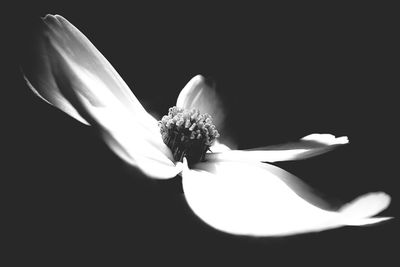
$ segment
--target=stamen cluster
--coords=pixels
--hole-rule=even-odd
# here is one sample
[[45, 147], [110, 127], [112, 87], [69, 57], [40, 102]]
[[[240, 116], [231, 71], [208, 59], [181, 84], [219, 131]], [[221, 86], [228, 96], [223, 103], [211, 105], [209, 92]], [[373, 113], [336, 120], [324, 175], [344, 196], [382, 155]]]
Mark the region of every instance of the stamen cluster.
[[174, 106], [169, 109], [168, 115], [165, 115], [159, 122], [159, 126], [163, 141], [171, 150], [176, 161], [182, 161], [185, 156], [189, 163], [193, 163], [203, 161], [205, 154], [210, 147], [219, 136], [219, 134], [215, 127], [209, 114], [201, 114], [198, 109], [187, 110]]

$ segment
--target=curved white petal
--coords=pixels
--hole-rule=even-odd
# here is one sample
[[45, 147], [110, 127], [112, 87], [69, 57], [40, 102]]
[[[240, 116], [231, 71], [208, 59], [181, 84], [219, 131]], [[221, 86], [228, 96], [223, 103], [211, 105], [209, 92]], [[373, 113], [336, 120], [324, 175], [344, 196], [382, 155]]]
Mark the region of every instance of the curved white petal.
[[231, 162], [215, 161], [196, 165], [196, 169], [189, 169], [184, 161], [183, 180], [183, 188], [187, 202], [192, 209], [204, 222], [217, 229], [231, 234], [261, 236], [278, 236], [320, 231], [348, 225], [361, 225], [375, 223], [389, 218], [370, 218], [384, 209], [389, 205], [390, 197], [384, 193], [371, 193], [363, 196], [348, 204], [337, 212], [321, 209], [311, 204], [303, 198], [291, 187], [284, 181], [286, 177], [281, 177], [282, 174], [270, 170], [267, 164], [242, 162]]
[[337, 147], [348, 143], [348, 138], [345, 136], [339, 137], [329, 134], [311, 134], [301, 139], [300, 141], [281, 145], [277, 145], [258, 148], [247, 150], [215, 151], [220, 153], [210, 153], [206, 155], [208, 160], [228, 160], [251, 161], [272, 162], [305, 159], [325, 153]]
[[181, 91], [177, 99], [177, 107], [188, 109], [192, 109], [194, 108], [199, 109], [201, 113], [207, 113], [212, 116], [213, 122], [219, 130], [221, 130], [224, 117], [224, 112], [221, 101], [220, 101], [216, 92], [213, 85], [208, 84], [203, 76], [199, 75], [193, 77]]
[[[39, 28], [33, 44], [31, 44], [32, 52], [24, 63], [23, 70], [26, 76], [33, 88], [38, 94], [49, 102], [66, 112], [71, 116], [76, 117], [76, 113], [70, 114], [71, 106], [60, 91], [54, 79], [54, 74], [50, 65], [49, 61], [54, 60], [54, 56], [49, 49], [49, 46], [57, 50], [74, 63], [90, 72], [92, 75], [97, 76], [115, 98], [128, 110], [136, 116], [142, 116], [144, 121], [154, 124], [154, 120], [145, 110], [126, 84], [112, 66], [106, 59], [86, 37], [76, 28], [64, 18], [58, 15], [46, 15], [43, 19], [43, 23]], [[86, 88], [85, 94], [94, 102], [101, 104], [106, 99], [101, 99], [96, 93], [96, 88]]]
[[121, 157], [147, 174], [156, 178], [171, 178], [181, 171], [181, 165], [175, 166], [172, 160], [172, 155], [161, 139], [156, 120], [147, 113], [117, 73], [106, 60], [86, 38], [83, 34], [62, 17], [47, 15], [44, 19], [44, 23], [40, 33], [37, 37], [37, 49], [30, 60], [37, 60], [24, 65], [24, 70], [28, 83], [35, 92], [45, 100], [82, 122], [92, 125], [98, 129], [111, 149]]
[[[140, 116], [133, 116], [115, 99], [106, 86], [95, 76], [71, 62], [66, 58], [61, 56], [54, 65], [54, 70], [58, 85], [62, 92], [69, 90], [65, 95], [86, 121], [98, 128], [103, 135], [105, 141], [110, 147], [116, 153], [131, 164], [140, 168], [144, 173], [155, 178], [172, 178], [181, 172], [181, 165], [175, 165], [170, 150], [163, 142], [159, 131], [155, 132], [145, 124]], [[107, 102], [100, 105], [94, 102], [83, 93], [87, 86], [96, 88], [96, 95], [107, 100]], [[65, 61], [60, 60], [62, 57]]]

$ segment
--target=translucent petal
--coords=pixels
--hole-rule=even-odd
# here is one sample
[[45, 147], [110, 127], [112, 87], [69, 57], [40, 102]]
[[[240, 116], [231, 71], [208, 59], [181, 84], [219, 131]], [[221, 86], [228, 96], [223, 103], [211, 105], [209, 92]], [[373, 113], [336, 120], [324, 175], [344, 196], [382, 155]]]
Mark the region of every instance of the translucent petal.
[[249, 150], [241, 150], [221, 151], [221, 153], [211, 153], [207, 154], [207, 159], [214, 160], [230, 160], [251, 161], [272, 162], [305, 159], [325, 153], [341, 145], [348, 143], [348, 138], [345, 136], [339, 137], [329, 134], [311, 134], [301, 139], [300, 141], [286, 144], [263, 147]]
[[208, 84], [203, 76], [199, 75], [193, 77], [182, 90], [178, 96], [176, 105], [181, 108], [190, 109], [194, 108], [199, 109], [201, 113], [207, 113], [212, 116], [213, 122], [216, 126], [218, 130], [222, 129], [223, 125], [222, 125], [224, 117], [224, 112], [221, 101], [220, 101], [216, 92], [213, 85]]
[[147, 113], [126, 85], [108, 62], [81, 33], [62, 17], [49, 15], [44, 18], [43, 26], [37, 40], [38, 49], [31, 60], [38, 60], [32, 64], [27, 65], [31, 67], [35, 65], [39, 68], [24, 68], [28, 83], [35, 92], [48, 102], [59, 108], [78, 120], [96, 127], [112, 150], [131, 164], [138, 167], [147, 174], [156, 178], [171, 178], [181, 171], [181, 166], [173, 164], [171, 153], [162, 141], [157, 125], [157, 121]]
[[204, 222], [217, 229], [231, 234], [261, 236], [278, 236], [320, 231], [348, 225], [361, 225], [375, 223], [389, 218], [370, 218], [389, 206], [390, 197], [384, 193], [371, 193], [363, 196], [346, 205], [338, 211], [328, 211], [320, 208], [310, 203], [297, 192], [295, 188], [288, 185], [285, 181], [286, 172], [279, 173], [271, 170], [267, 164], [231, 161], [214, 161], [196, 165], [194, 169], [189, 169], [184, 161], [183, 178], [183, 188], [187, 202], [192, 209]]
[[[128, 110], [136, 116], [141, 116], [143, 120], [150, 124], [156, 124], [155, 119], [148, 114], [126, 84], [112, 66], [88, 39], [76, 28], [64, 18], [58, 15], [46, 15], [30, 47], [32, 49], [23, 63], [23, 71], [33, 90], [43, 98], [73, 117], [83, 122], [84, 121], [65, 98], [55, 81], [50, 61], [54, 55], [49, 52], [49, 46], [57, 50], [71, 61], [98, 77], [114, 97]], [[96, 93], [96, 88], [86, 88], [87, 92], [82, 92], [94, 102], [101, 105], [105, 99], [101, 99]], [[157, 127], [153, 125], [154, 130], [158, 131]]]

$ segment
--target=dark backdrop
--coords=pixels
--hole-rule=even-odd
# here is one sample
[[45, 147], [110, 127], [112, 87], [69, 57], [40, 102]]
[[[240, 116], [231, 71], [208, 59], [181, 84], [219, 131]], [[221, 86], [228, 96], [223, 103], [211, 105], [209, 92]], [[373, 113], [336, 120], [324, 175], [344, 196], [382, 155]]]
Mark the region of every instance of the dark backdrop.
[[[12, 78], [3, 89], [5, 123], [3, 145], [6, 150], [2, 179], [5, 184], [4, 232], [12, 237], [3, 239], [8, 249], [5, 253], [15, 261], [48, 262], [54, 266], [71, 261], [78, 265], [108, 260], [115, 267], [119, 261], [191, 265], [198, 262], [207, 265], [238, 263], [249, 267], [257, 263], [275, 266], [282, 262], [326, 264], [326, 262], [346, 265], [350, 262], [389, 263], [394, 257], [394, 250], [398, 244], [396, 220], [370, 227], [350, 227], [318, 233], [279, 238], [253, 238], [233, 236], [216, 231], [199, 221], [184, 202], [179, 178], [161, 182], [148, 179], [119, 160], [91, 130], [43, 102], [32, 94], [23, 81], [18, 68], [21, 52], [30, 43], [25, 39], [36, 19], [48, 13], [63, 15], [87, 36], [113, 65], [148, 110], [159, 118], [173, 105], [180, 90], [196, 73], [215, 79], [227, 113], [225, 133], [239, 148], [249, 148], [295, 140], [311, 133], [329, 133], [349, 136], [350, 144], [320, 157], [301, 161], [276, 164], [298, 176], [339, 205], [364, 193], [383, 190], [393, 196], [392, 205], [381, 215], [394, 216], [399, 206], [396, 192], [398, 137], [396, 130], [398, 102], [394, 96], [395, 84], [395, 24], [387, 6], [320, 6], [288, 5], [284, 7], [221, 5], [201, 3], [160, 5], [156, 3], [121, 5], [111, 2], [106, 4], [52, 4], [40, 6], [22, 6], [12, 10], [4, 9], [6, 32], [3, 41], [12, 60], [7, 66], [6, 79]], [[75, 261], [82, 256], [85, 261]]]

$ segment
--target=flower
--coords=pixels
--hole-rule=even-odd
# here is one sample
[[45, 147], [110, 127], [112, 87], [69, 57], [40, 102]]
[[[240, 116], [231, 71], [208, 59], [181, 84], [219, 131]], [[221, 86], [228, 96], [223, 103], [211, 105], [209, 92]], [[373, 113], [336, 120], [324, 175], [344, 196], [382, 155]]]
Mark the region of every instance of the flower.
[[262, 236], [277, 236], [319, 231], [350, 225], [363, 225], [376, 223], [389, 219], [389, 217], [373, 217], [389, 205], [390, 197], [382, 192], [369, 193], [358, 198], [336, 211], [321, 208], [324, 201], [312, 194], [310, 189], [296, 177], [268, 162], [302, 159], [320, 154], [349, 142], [346, 136], [337, 138], [329, 134], [311, 134], [294, 143], [250, 150], [233, 150], [218, 141], [218, 128], [223, 119], [215, 89], [206, 83], [203, 77], [199, 75], [190, 80], [180, 93], [175, 107], [171, 108], [168, 114], [158, 121], [147, 112], [111, 65], [80, 31], [61, 16], [46, 15], [36, 37], [33, 51], [23, 66], [24, 76], [30, 88], [41, 98], [81, 122], [95, 128], [109, 147], [126, 162], [138, 168], [150, 177], [158, 179], [169, 179], [181, 174], [186, 201], [197, 216], [212, 227], [232, 234]]

